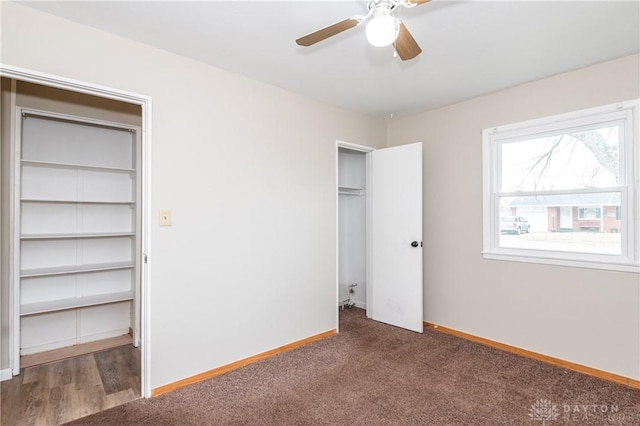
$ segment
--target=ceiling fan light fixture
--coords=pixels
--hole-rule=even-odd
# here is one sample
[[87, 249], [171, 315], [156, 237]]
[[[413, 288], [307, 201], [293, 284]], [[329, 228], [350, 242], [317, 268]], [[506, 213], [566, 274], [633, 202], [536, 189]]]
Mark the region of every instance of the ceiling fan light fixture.
[[393, 13], [398, 6], [411, 7], [427, 3], [431, 0], [368, 0], [367, 5], [368, 13], [364, 15], [356, 15], [308, 34], [296, 40], [297, 44], [301, 46], [310, 46], [357, 26], [367, 21], [365, 32], [368, 43], [379, 48], [393, 44], [395, 54], [403, 61], [411, 60], [420, 54], [422, 50], [405, 25], [400, 19], [394, 18]]
[[383, 47], [392, 44], [396, 39], [398, 32], [398, 25], [396, 20], [392, 15], [383, 15], [374, 16], [367, 24], [365, 30], [366, 38], [371, 45], [378, 47]]

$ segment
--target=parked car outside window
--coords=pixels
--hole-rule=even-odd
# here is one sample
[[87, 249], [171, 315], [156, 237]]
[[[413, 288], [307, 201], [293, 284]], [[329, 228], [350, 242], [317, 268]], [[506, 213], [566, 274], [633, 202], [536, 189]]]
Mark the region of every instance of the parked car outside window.
[[509, 216], [505, 217], [501, 217], [500, 224], [500, 229], [501, 233], [513, 233], [517, 234], [528, 233], [530, 232], [530, 226], [525, 218], [518, 216]]

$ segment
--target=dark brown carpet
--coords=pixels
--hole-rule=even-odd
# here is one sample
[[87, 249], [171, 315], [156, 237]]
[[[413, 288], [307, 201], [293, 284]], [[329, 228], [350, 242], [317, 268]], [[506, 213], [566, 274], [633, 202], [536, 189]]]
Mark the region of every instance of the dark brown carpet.
[[71, 423], [75, 425], [546, 425], [640, 425], [640, 391], [521, 357], [431, 330], [421, 335], [368, 320], [361, 309], [342, 310], [340, 334], [226, 374], [152, 399], [138, 400]]

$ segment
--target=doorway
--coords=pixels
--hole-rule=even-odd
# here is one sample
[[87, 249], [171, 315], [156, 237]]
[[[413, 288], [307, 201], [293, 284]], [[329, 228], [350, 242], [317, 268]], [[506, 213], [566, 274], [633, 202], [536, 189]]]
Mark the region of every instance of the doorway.
[[338, 286], [338, 305], [340, 309], [356, 307], [367, 310], [368, 262], [367, 235], [368, 212], [367, 193], [367, 186], [368, 154], [361, 148], [338, 144], [338, 151]]
[[559, 226], [560, 230], [573, 230], [574, 227], [573, 222], [573, 216], [572, 212], [573, 208], [571, 207], [564, 206], [560, 208], [560, 221]]
[[365, 309], [367, 318], [421, 333], [423, 329], [422, 232], [422, 143], [416, 143], [381, 149], [375, 149], [338, 141], [336, 149], [337, 191], [337, 307], [357, 307]]
[[[73, 375], [73, 363], [103, 365], [127, 364], [125, 377], [133, 378], [136, 383], [129, 386], [134, 397], [150, 397], [148, 335], [148, 286], [146, 257], [149, 251], [148, 231], [149, 155], [150, 136], [147, 127], [150, 122], [150, 98], [34, 72], [3, 66], [0, 70], [4, 90], [7, 84], [13, 86], [8, 92], [3, 90], [3, 101], [8, 100], [11, 106], [2, 108], [3, 117], [19, 113], [25, 102], [37, 102], [22, 111], [32, 115], [33, 123], [49, 121], [55, 124], [73, 122], [67, 118], [80, 117], [95, 121], [86, 124], [105, 130], [104, 122], [123, 124], [123, 131], [130, 132], [129, 127], [137, 128], [131, 135], [131, 148], [139, 150], [132, 157], [139, 164], [120, 171], [118, 165], [83, 164], [77, 169], [75, 162], [52, 160], [49, 165], [38, 159], [20, 160], [15, 164], [9, 165], [10, 154], [5, 145], [6, 136], [15, 137], [20, 120], [10, 120], [10, 129], [3, 129], [2, 174], [2, 189], [3, 219], [1, 232], [3, 269], [2, 284], [2, 343], [0, 347], [0, 373], [5, 385], [14, 373], [25, 375], [25, 370], [20, 371], [21, 327], [16, 317], [21, 318], [20, 289], [13, 285], [21, 277], [19, 260], [23, 250], [17, 251], [12, 238], [17, 234], [15, 221], [16, 203], [16, 197], [6, 188], [11, 188], [17, 172], [23, 175], [25, 166], [32, 190], [34, 181], [43, 177], [41, 172], [57, 175], [50, 182], [66, 181], [78, 186], [111, 187], [126, 187], [128, 178], [135, 174], [129, 195], [140, 198], [135, 202], [140, 208], [136, 227], [116, 235], [106, 235], [97, 228], [93, 232], [82, 230], [71, 232], [56, 231], [49, 235], [38, 233], [25, 237], [32, 262], [41, 252], [49, 259], [51, 254], [60, 255], [69, 246], [73, 245], [72, 251], [83, 247], [87, 262], [93, 256], [98, 256], [95, 263], [102, 263], [100, 256], [128, 252], [135, 266], [130, 266], [118, 261], [112, 262], [113, 270], [101, 275], [92, 271], [75, 271], [71, 274], [62, 274], [51, 281], [61, 283], [61, 289], [65, 287], [63, 276], [82, 275], [86, 287], [113, 283], [112, 277], [131, 277], [139, 282], [128, 290], [115, 288], [110, 292], [132, 300], [132, 310], [130, 326], [122, 337], [129, 340], [124, 344], [101, 330], [90, 329], [101, 322], [90, 317], [102, 310], [118, 311], [126, 302], [108, 300], [101, 296], [85, 302], [92, 303], [106, 301], [106, 306], [100, 306], [84, 315], [84, 323], [75, 321], [80, 334], [67, 340], [81, 344], [58, 348], [71, 354], [57, 356], [63, 360], [55, 362], [56, 357], [34, 362], [42, 367], [64, 369], [67, 378]], [[81, 206], [76, 205], [72, 208], [85, 224], [91, 220], [90, 211], [99, 211], [94, 219], [103, 224], [111, 220], [102, 214], [108, 211], [125, 210], [119, 205], [96, 199]], [[45, 205], [45, 210], [56, 209], [65, 203], [54, 200]], [[41, 201], [42, 193], [27, 201], [31, 210]], [[31, 348], [31, 357], [49, 353]], [[96, 117], [97, 111], [107, 112], [107, 117]], [[96, 410], [104, 409], [109, 405], [94, 404]], [[33, 276], [30, 285], [43, 278]], [[128, 122], [132, 115], [136, 116], [137, 123]], [[111, 402], [122, 397], [124, 392], [117, 397], [109, 397]], [[132, 202], [122, 202], [129, 210]], [[135, 214], [123, 212], [121, 218]], [[35, 370], [30, 370], [28, 376], [33, 376]], [[3, 401], [10, 396], [4, 392]], [[5, 274], [6, 269], [12, 269], [10, 274]], [[49, 349], [45, 343], [40, 349]], [[93, 373], [100, 375], [98, 367]], [[5, 269], [6, 264], [14, 267]], [[86, 361], [90, 357], [95, 361]]]

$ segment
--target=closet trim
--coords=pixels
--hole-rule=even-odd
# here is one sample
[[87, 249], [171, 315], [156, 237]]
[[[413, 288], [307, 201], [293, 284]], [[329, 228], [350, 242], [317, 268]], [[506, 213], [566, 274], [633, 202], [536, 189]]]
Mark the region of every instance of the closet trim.
[[[152, 98], [148, 96], [54, 75], [4, 64], [0, 64], [0, 76], [10, 79], [33, 83], [41, 85], [134, 104], [141, 106], [141, 162], [142, 170], [140, 171], [142, 192], [141, 197], [141, 226], [140, 235], [142, 260], [141, 267], [141, 289], [140, 296], [141, 322], [140, 333], [141, 363], [141, 388], [142, 396], [148, 399], [151, 395], [151, 369], [150, 312], [151, 265], [148, 259], [151, 251], [150, 231], [151, 217], [150, 205], [151, 201], [151, 182]], [[14, 333], [14, 311], [10, 315], [10, 328], [11, 332], [9, 353], [10, 357], [11, 369], [16, 365], [15, 360], [16, 347], [19, 336]], [[10, 288], [14, 288], [13, 284], [16, 272], [12, 261], [14, 253], [10, 252]], [[11, 216], [9, 235], [14, 236], [15, 218]], [[13, 294], [9, 306], [13, 306]], [[15, 245], [11, 244], [12, 251]]]

